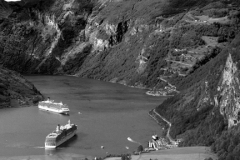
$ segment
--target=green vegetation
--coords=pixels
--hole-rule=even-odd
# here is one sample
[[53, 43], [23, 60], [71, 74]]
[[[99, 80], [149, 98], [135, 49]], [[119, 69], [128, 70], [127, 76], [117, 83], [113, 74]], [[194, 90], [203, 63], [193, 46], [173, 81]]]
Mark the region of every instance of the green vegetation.
[[239, 160], [240, 154], [240, 126], [238, 125], [228, 130], [223, 132], [219, 137], [216, 137], [216, 139], [214, 143], [212, 145], [212, 150], [218, 154], [218, 156], [219, 160]]
[[16, 107], [28, 105], [32, 105], [43, 99], [43, 97], [39, 91], [35, 88], [33, 84], [32, 84], [21, 76], [19, 73], [6, 69], [1, 66], [0, 67], [0, 108], [9, 107]]
[[[214, 95], [216, 91], [215, 87], [218, 82], [220, 73], [221, 73], [220, 65], [224, 65], [226, 57], [224, 51], [214, 59], [207, 63], [203, 66], [197, 69], [190, 75], [181, 79], [178, 83], [179, 87], [183, 92], [180, 94], [170, 98], [163, 102], [163, 103], [155, 110], [161, 114], [166, 115], [166, 118], [171, 121], [173, 126], [171, 132], [172, 137], [176, 137], [177, 135], [185, 133], [186, 131], [196, 129], [196, 131], [190, 131], [196, 133], [191, 135], [195, 137], [200, 140], [196, 140], [193, 138], [186, 138], [185, 145], [197, 145], [199, 141], [205, 145], [209, 145], [213, 142], [207, 140], [203, 135], [207, 135], [211, 136], [211, 130], [208, 130], [210, 126], [206, 126], [208, 121], [217, 123], [221, 126], [212, 126], [217, 132], [221, 132], [224, 128], [223, 118], [218, 114], [220, 114], [210, 103], [210, 102], [201, 107], [200, 110], [197, 110], [197, 107], [199, 107], [199, 102], [205, 91], [202, 85], [202, 80], [207, 80], [209, 84], [209, 90], [211, 94], [209, 95]], [[216, 116], [212, 116], [212, 112], [214, 112]], [[194, 141], [188, 144], [188, 141]], [[210, 123], [208, 124], [215, 125], [214, 123]], [[199, 135], [203, 132], [202, 136]]]
[[137, 149], [137, 152], [142, 153], [140, 152], [144, 151], [144, 149], [142, 145], [139, 145]]
[[[227, 130], [227, 122], [220, 113], [219, 107], [215, 105], [213, 101], [214, 97], [217, 93], [217, 89], [228, 54], [231, 54], [235, 62], [239, 62], [240, 58], [238, 51], [240, 43], [240, 35], [236, 35], [228, 49], [225, 49], [218, 54], [209, 61], [203, 65], [201, 65], [192, 73], [186, 77], [179, 78], [172, 81], [177, 84], [182, 91], [180, 94], [170, 98], [165, 101], [159, 106], [157, 107], [156, 111], [165, 116], [172, 124], [172, 128], [170, 133], [172, 137], [180, 137], [184, 139], [184, 141], [180, 143], [180, 146], [188, 146], [203, 145], [212, 146], [214, 152], [216, 152], [222, 160], [228, 159], [230, 160], [239, 159], [239, 146], [238, 139], [233, 139], [239, 136], [239, 126], [232, 128], [234, 129]], [[208, 100], [203, 102], [204, 97], [208, 97]], [[206, 80], [208, 83], [208, 88], [205, 87]]]

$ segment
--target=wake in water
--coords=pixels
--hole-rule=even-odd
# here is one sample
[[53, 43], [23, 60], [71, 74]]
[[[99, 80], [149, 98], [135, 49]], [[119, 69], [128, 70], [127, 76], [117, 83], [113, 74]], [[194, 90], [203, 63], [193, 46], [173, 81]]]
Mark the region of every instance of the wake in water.
[[46, 148], [43, 146], [37, 146], [32, 148], [39, 149]]
[[12, 144], [6, 145], [6, 147], [15, 148], [30, 148], [39, 149], [46, 148], [43, 146], [34, 146], [30, 144], [20, 143], [14, 143], [16, 144]]
[[136, 143], [140, 145], [141, 145], [141, 143], [136, 141], [135, 141], [129, 137], [126, 139], [131, 142]]

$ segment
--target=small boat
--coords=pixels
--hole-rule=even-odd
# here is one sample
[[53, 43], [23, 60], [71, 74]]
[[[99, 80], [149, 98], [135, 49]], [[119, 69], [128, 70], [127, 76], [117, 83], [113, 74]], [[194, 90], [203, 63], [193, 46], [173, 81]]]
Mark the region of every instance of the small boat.
[[50, 133], [46, 136], [45, 143], [45, 149], [53, 149], [67, 141], [73, 137], [76, 133], [77, 129], [77, 125], [73, 124], [70, 123], [70, 119], [68, 122], [69, 123], [64, 126], [57, 125], [57, 126], [56, 130], [51, 133]]
[[57, 103], [53, 101], [55, 100], [50, 100], [49, 98], [45, 101], [40, 101], [38, 104], [38, 108], [42, 110], [48, 111], [61, 114], [64, 114], [68, 115], [70, 110], [69, 109], [67, 105], [62, 103], [63, 102]]

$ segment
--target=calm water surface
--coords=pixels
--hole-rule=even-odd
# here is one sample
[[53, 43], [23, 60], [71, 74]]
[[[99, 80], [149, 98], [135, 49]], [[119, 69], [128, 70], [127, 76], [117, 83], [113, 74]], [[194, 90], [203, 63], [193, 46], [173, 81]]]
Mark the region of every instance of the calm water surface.
[[[93, 80], [63, 76], [26, 76], [26, 78], [32, 82], [44, 96], [48, 96], [56, 101], [68, 104], [70, 111], [70, 116], [61, 115], [38, 110], [37, 106], [18, 108], [2, 109], [0, 113], [0, 156], [15, 156], [38, 155], [49, 155], [76, 154], [95, 156], [103, 156], [109, 153], [115, 154], [126, 153], [132, 153], [138, 146], [138, 144], [130, 142], [126, 139], [129, 137], [146, 147], [148, 141], [153, 133], [161, 134], [161, 128], [146, 114], [149, 110], [154, 108], [162, 102], [164, 98], [158, 97], [153, 97], [145, 95], [145, 90], [130, 88], [122, 85]], [[46, 151], [44, 148], [44, 142], [46, 135], [55, 129], [57, 124], [65, 125], [69, 119], [78, 126], [77, 136], [67, 143], [53, 151]], [[100, 148], [104, 145], [104, 149]]]

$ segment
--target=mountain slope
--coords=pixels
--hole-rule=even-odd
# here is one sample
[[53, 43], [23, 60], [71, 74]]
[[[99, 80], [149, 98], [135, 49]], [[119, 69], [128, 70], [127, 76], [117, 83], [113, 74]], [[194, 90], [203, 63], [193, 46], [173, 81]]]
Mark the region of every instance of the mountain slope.
[[5, 67], [23, 73], [62, 74], [74, 74], [83, 77], [93, 78], [135, 86], [154, 89], [149, 93], [170, 94], [174, 94], [178, 92], [173, 84], [178, 85], [176, 81], [191, 73], [202, 64], [207, 62], [209, 58], [214, 57], [224, 48], [229, 44], [239, 30], [237, 26], [238, 16], [236, 4], [231, 1], [198, 1], [162, 0], [140, 1], [135, 0], [125, 1], [91, 0], [51, 1], [47, 2], [43, 0], [41, 1], [24, 1], [20, 4], [10, 3], [14, 11], [9, 21], [3, 21], [0, 26], [1, 30], [1, 37], [0, 41], [1, 57], [0, 63]]
[[43, 97], [39, 91], [34, 87], [34, 85], [29, 82], [20, 75], [20, 74], [10, 70], [0, 67], [0, 108], [22, 106], [31, 105], [38, 102], [38, 101], [43, 99]]
[[[199, 68], [190, 76], [186, 77], [184, 82], [189, 84], [188, 88], [183, 89], [180, 94], [167, 100], [155, 110], [162, 115], [166, 115], [166, 117], [172, 124], [172, 128], [170, 134], [174, 137], [180, 137], [184, 139], [181, 145], [211, 145], [215, 140], [223, 131], [231, 128], [239, 124], [239, 102], [238, 98], [239, 90], [239, 71], [238, 67], [239, 56], [238, 52], [239, 46], [239, 34], [233, 41], [230, 47], [223, 51], [213, 59], [203, 66]], [[201, 77], [201, 79], [197, 78]]]

